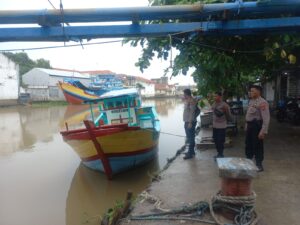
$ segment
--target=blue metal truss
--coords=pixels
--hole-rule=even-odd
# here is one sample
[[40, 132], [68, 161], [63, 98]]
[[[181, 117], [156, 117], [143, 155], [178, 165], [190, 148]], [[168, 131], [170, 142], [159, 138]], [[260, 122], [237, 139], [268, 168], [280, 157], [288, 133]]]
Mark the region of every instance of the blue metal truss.
[[295, 17], [291, 18], [262, 19], [250, 20], [225, 21], [205, 22], [177, 23], [154, 24], [140, 25], [139, 24], [125, 25], [95, 26], [83, 26], [65, 27], [63, 30], [62, 27], [47, 27], [25, 28], [0, 28], [0, 41], [71, 41], [78, 41], [84, 39], [106, 38], [127, 37], [140, 37], [163, 36], [170, 34], [178, 34], [182, 32], [198, 32], [202, 35], [239, 35], [262, 34], [278, 32], [298, 32], [300, 29], [300, 17]]
[[[300, 27], [300, 0], [274, 0], [254, 2], [244, 2], [241, 0], [236, 0], [235, 2], [214, 4], [198, 4], [190, 6], [168, 6], [146, 7], [121, 8], [64, 10], [43, 10], [11, 11], [0, 11], [0, 24], [39, 24], [41, 27], [28, 27], [12, 28], [0, 27], [0, 42], [15, 41], [79, 41], [83, 39], [126, 37], [138, 37], [161, 36], [186, 32], [191, 32], [195, 31], [205, 35], [242, 35], [283, 32], [298, 32]], [[121, 25], [89, 26], [87, 23], [94, 22], [111, 22], [113, 21], [131, 21], [132, 25]], [[143, 23], [141, 25], [138, 21], [144, 21], [163, 20], [168, 22], [156, 24]], [[185, 21], [199, 21], [197, 22], [173, 22], [178, 19]], [[86, 25], [74, 26], [74, 23], [86, 23]], [[62, 25], [70, 22], [71, 26], [64, 26]], [[288, 17], [281, 17], [288, 12]]]

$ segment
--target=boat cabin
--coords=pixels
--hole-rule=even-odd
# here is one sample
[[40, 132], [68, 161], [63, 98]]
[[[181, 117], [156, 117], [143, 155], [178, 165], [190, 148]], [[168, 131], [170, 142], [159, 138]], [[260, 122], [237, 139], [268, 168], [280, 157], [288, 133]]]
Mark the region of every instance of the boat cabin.
[[[141, 99], [136, 89], [122, 89], [108, 92], [104, 94], [99, 98], [94, 100], [89, 101], [91, 108], [91, 115], [95, 125], [97, 126], [102, 125], [128, 124], [128, 126], [139, 126], [143, 128], [153, 128], [154, 121], [157, 120], [157, 115], [153, 107], [141, 107]], [[98, 107], [98, 112], [94, 112], [92, 104], [97, 103]]]

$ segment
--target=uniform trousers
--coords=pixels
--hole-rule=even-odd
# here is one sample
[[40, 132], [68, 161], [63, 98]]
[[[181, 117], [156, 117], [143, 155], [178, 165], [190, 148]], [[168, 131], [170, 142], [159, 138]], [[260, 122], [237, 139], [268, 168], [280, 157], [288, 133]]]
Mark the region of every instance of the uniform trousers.
[[213, 128], [213, 139], [218, 153], [218, 157], [219, 156], [223, 157], [224, 156], [223, 151], [224, 153], [224, 147], [226, 131], [226, 128]]
[[247, 123], [246, 137], [245, 144], [246, 145], [245, 152], [247, 158], [252, 160], [254, 157], [256, 161], [256, 165], [261, 166], [264, 159], [264, 149], [263, 140], [259, 139], [258, 136], [262, 127], [262, 121], [258, 120], [255, 120]]
[[184, 125], [187, 141], [187, 142], [189, 145], [189, 147], [188, 154], [193, 155], [195, 154], [194, 147], [195, 149], [195, 131], [196, 123], [198, 122], [192, 122], [192, 126], [190, 128], [188, 127], [189, 123], [190, 122], [185, 122]]

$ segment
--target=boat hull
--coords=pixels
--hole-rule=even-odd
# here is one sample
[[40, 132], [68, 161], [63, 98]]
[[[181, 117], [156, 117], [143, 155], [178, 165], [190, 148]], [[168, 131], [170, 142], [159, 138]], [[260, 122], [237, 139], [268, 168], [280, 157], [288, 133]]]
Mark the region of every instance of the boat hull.
[[[110, 177], [113, 175], [141, 165], [153, 159], [156, 155], [159, 136], [159, 131], [146, 129], [141, 129], [138, 127], [130, 127], [126, 124], [121, 125], [115, 125], [93, 128], [93, 133], [92, 137], [87, 129], [80, 129], [73, 131], [69, 131], [61, 132], [65, 142], [69, 144], [80, 157], [84, 165], [94, 170], [105, 172]], [[99, 146], [95, 145], [95, 142], [99, 143]], [[95, 139], [92, 139], [94, 135]]]
[[[146, 163], [152, 160], [156, 157], [158, 151], [156, 146], [153, 146], [153, 147], [146, 151], [145, 152], [133, 154], [134, 155], [124, 156], [108, 157], [109, 162], [112, 170], [113, 171], [113, 175], [145, 164]], [[105, 172], [104, 166], [101, 160], [100, 159], [96, 159], [94, 160], [82, 161], [83, 164], [87, 167], [91, 169], [96, 170], [101, 172]]]
[[85, 100], [86, 101], [93, 100], [99, 98], [99, 95], [95, 95], [87, 93], [86, 91], [80, 88], [74, 86], [68, 83], [65, 83], [59, 82], [59, 85], [64, 95], [67, 102], [71, 104], [83, 104]]

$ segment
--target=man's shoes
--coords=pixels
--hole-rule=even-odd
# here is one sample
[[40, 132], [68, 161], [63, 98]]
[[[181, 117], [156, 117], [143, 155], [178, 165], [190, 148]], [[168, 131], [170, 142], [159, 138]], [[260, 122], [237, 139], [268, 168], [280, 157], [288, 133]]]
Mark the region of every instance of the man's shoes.
[[195, 154], [190, 154], [189, 153], [185, 154], [186, 155], [182, 158], [185, 160], [194, 158]]
[[259, 172], [263, 172], [264, 170], [263, 166], [261, 165], [257, 165], [258, 170], [256, 171]]
[[218, 158], [224, 158], [224, 155], [217, 154], [219, 155], [215, 155], [214, 158], [215, 162], [217, 159]]
[[189, 151], [188, 151], [184, 153], [186, 155], [184, 156], [189, 155], [195, 156], [195, 152], [190, 153]]

